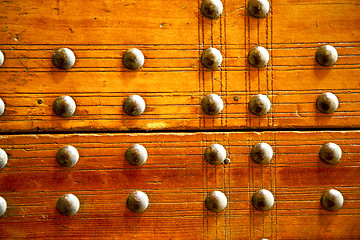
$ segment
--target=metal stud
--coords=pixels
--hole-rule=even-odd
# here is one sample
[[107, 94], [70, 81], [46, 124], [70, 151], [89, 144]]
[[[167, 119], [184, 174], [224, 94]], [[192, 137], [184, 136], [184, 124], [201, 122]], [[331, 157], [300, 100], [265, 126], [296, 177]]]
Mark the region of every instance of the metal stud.
[[216, 213], [222, 212], [226, 207], [227, 205], [227, 198], [224, 193], [223, 193], [220, 191], [213, 191], [208, 194], [205, 201], [205, 204], [208, 209], [209, 210]]
[[331, 66], [335, 64], [338, 58], [338, 54], [336, 49], [333, 46], [329, 45], [323, 45], [318, 48], [316, 54], [316, 59], [320, 65], [327, 66]]
[[226, 153], [227, 154], [225, 149], [222, 145], [218, 144], [214, 144], [206, 148], [205, 153], [205, 157], [208, 163], [215, 165], [217, 165], [221, 164], [225, 161], [226, 157]]
[[344, 199], [342, 195], [339, 191], [334, 189], [332, 189], [325, 191], [322, 195], [321, 199], [321, 203], [324, 208], [331, 211], [335, 211], [340, 209], [343, 205], [344, 201]]
[[53, 109], [55, 113], [59, 116], [64, 118], [69, 117], [71, 117], [74, 113], [76, 109], [76, 104], [74, 100], [70, 96], [62, 95], [64, 96], [59, 96], [55, 101], [53, 105]]
[[0, 197], [0, 217], [3, 216], [6, 211], [7, 207], [7, 205], [6, 200], [2, 197]]
[[252, 16], [259, 18], [263, 18], [266, 17], [269, 11], [270, 7], [268, 0], [249, 0], [248, 3], [248, 10]]
[[71, 69], [75, 62], [75, 55], [72, 50], [71, 50], [67, 48], [59, 48], [61, 49], [57, 49], [54, 54], [52, 60], [54, 65], [58, 68], [64, 70], [66, 70]]
[[66, 146], [64, 146], [58, 149], [57, 153], [56, 158], [58, 162], [61, 166], [70, 168], [71, 167], [75, 166], [79, 159], [79, 154], [76, 148], [70, 145]]
[[250, 100], [248, 105], [251, 112], [256, 115], [259, 116], [265, 115], [269, 112], [271, 107], [271, 103], [269, 99], [266, 95], [259, 94], [254, 96], [250, 99]]
[[132, 116], [139, 116], [144, 112], [146, 105], [144, 100], [141, 96], [137, 95], [131, 95], [125, 99], [123, 107], [125, 112], [129, 115]]
[[135, 213], [140, 213], [144, 212], [147, 208], [149, 204], [149, 199], [147, 195], [144, 192], [140, 191], [134, 191], [128, 196], [127, 201], [127, 206], [129, 209], [130, 210]]
[[337, 109], [339, 105], [339, 101], [335, 94], [328, 92], [327, 92], [318, 96], [316, 103], [316, 105], [319, 111], [323, 113], [328, 114], [334, 113]]
[[0, 116], [4, 113], [5, 109], [5, 105], [4, 101], [0, 98]]
[[325, 143], [321, 148], [319, 152], [319, 156], [321, 160], [325, 163], [330, 164], [334, 164], [339, 163], [342, 156], [342, 151], [340, 147], [337, 144], [333, 143]]
[[6, 153], [3, 149], [0, 149], [0, 169], [4, 168], [6, 165], [8, 161], [8, 157]]
[[222, 57], [221, 52], [217, 49], [211, 47], [202, 52], [201, 59], [202, 65], [206, 68], [211, 69], [213, 70], [219, 68], [222, 62]]
[[221, 15], [223, 11], [223, 5], [221, 1], [222, 0], [203, 0], [201, 6], [201, 11], [204, 16], [211, 19], [218, 19]]
[[134, 144], [128, 148], [125, 155], [126, 159], [129, 163], [133, 165], [138, 166], [144, 165], [147, 159], [148, 155], [147, 151], [145, 147], [139, 144]]
[[259, 46], [252, 48], [249, 52], [248, 57], [248, 61], [253, 67], [260, 68], [264, 67], [268, 64], [269, 60], [270, 57], [268, 52], [265, 48], [261, 46]]
[[126, 68], [130, 69], [131, 70], [136, 70], [140, 69], [143, 65], [145, 61], [145, 58], [143, 54], [140, 50], [136, 48], [133, 48], [126, 51], [123, 56], [122, 61]]
[[210, 94], [206, 96], [205, 96], [202, 101], [202, 108], [205, 113], [209, 115], [216, 115], [220, 113], [223, 109], [224, 106], [222, 98], [219, 95], [215, 94]]
[[266, 143], [259, 143], [255, 145], [254, 145], [251, 150], [251, 156], [254, 161], [260, 164], [269, 164], [273, 156], [273, 151], [270, 145]]
[[274, 199], [273, 194], [269, 191], [265, 189], [261, 189], [254, 193], [252, 197], [252, 202], [255, 208], [261, 211], [267, 211], [269, 210], [273, 207], [274, 203]]
[[0, 67], [3, 65], [5, 58], [3, 53], [0, 49]]
[[78, 199], [75, 195], [71, 194], [64, 194], [58, 199], [57, 204], [57, 208], [58, 210], [62, 215], [69, 216], [75, 215], [78, 211], [80, 206], [80, 203]]

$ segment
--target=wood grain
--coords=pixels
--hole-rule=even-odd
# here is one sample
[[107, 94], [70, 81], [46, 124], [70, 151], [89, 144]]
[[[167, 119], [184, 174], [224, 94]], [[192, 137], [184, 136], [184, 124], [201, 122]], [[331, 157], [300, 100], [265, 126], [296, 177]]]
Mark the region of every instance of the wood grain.
[[[9, 239], [24, 237], [59, 239], [64, 238], [88, 238], [133, 239], [137, 238], [160, 239], [257, 239], [264, 237], [271, 239], [330, 239], [336, 238], [355, 239], [360, 237], [360, 187], [359, 173], [360, 169], [360, 131], [291, 132], [287, 131], [268, 132], [180, 133], [107, 134], [4, 135], [0, 137], [0, 147], [9, 154], [9, 162], [0, 172], [0, 195], [7, 200], [8, 210], [1, 219], [0, 230], [2, 238]], [[70, 192], [78, 196], [81, 204], [80, 211], [72, 217], [60, 216], [55, 207], [57, 197]], [[126, 195], [135, 190], [141, 190], [149, 194], [150, 206], [143, 214], [132, 214], [126, 207]], [[207, 163], [203, 155], [205, 148], [213, 143], [223, 144], [231, 161], [229, 165], [214, 166]], [[79, 151], [80, 159], [76, 166], [70, 169], [62, 168], [56, 161], [55, 156], [58, 148], [68, 144], [75, 146]], [[261, 188], [266, 188], [274, 194], [276, 205], [268, 212], [260, 212], [253, 207], [250, 200], [253, 192]], [[345, 201], [343, 207], [338, 212], [330, 212], [322, 208], [320, 201], [321, 193], [330, 188], [335, 188], [343, 194]], [[252, 160], [249, 154], [252, 146], [259, 142], [268, 142], [274, 150], [274, 157], [270, 165], [259, 165]], [[216, 189], [224, 192], [229, 200], [224, 212], [215, 215], [206, 209], [204, 202], [207, 193]], [[146, 147], [149, 157], [143, 168], [129, 165], [125, 159], [125, 151], [132, 143], [139, 143]], [[330, 141], [342, 147], [343, 155], [339, 164], [327, 165], [319, 159], [318, 153], [321, 146]]]
[[[223, 0], [224, 12], [220, 19], [212, 21], [202, 16], [199, 10], [200, 1], [185, 0], [180, 2], [107, 0], [93, 1], [89, 5], [83, 1], [45, 1], [3, 1], [0, 5], [0, 48], [6, 56], [6, 61], [0, 69], [0, 96], [6, 102], [6, 111], [0, 119], [0, 128], [2, 132], [68, 131], [72, 132], [85, 131], [174, 130], [229, 129], [322, 128], [359, 127], [360, 45], [360, 30], [358, 26], [360, 6], [355, 0], [301, 1], [271, 0], [271, 11], [266, 19], [255, 19], [246, 12], [246, 1]], [[61, 119], [53, 114], [52, 105], [56, 97], [64, 94], [72, 96], [79, 107], [71, 119]], [[77, 61], [70, 71], [60, 71], [52, 65], [51, 58], [54, 50], [60, 47], [69, 47], [76, 53]], [[251, 96], [259, 93], [268, 95], [273, 105], [268, 116], [259, 118], [251, 114], [246, 106]], [[143, 69], [135, 72], [125, 69], [121, 62], [122, 53], [133, 46], [142, 50], [146, 59]], [[210, 46], [216, 47], [222, 52], [224, 59], [221, 69], [214, 71], [204, 70], [199, 60], [202, 51]], [[258, 70], [249, 66], [246, 59], [248, 51], [259, 43], [269, 50], [271, 60], [266, 68]], [[138, 94], [144, 97], [147, 107], [143, 116], [134, 118], [127, 116], [122, 109], [123, 100], [130, 94]], [[217, 92], [226, 104], [222, 114], [214, 117], [206, 116], [201, 109], [201, 101], [204, 95]], [[315, 58], [316, 48], [324, 44], [331, 44], [337, 48], [340, 58], [334, 67], [320, 67]], [[317, 95], [328, 91], [335, 93], [340, 101], [340, 108], [332, 115], [320, 114], [315, 105]]]

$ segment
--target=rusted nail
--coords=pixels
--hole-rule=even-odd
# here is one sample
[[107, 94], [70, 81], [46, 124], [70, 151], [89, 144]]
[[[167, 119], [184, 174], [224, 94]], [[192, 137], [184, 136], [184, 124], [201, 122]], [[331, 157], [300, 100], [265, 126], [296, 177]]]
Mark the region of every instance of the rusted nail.
[[223, 11], [223, 5], [221, 1], [222, 0], [203, 0], [201, 6], [201, 11], [204, 16], [211, 19], [218, 19], [221, 15]]
[[206, 204], [207, 209], [213, 212], [217, 213], [221, 212], [226, 208], [227, 204], [227, 198], [224, 193], [223, 193], [220, 191], [213, 191], [208, 194], [205, 201], [205, 206]]
[[325, 191], [322, 195], [321, 199], [321, 203], [324, 208], [331, 211], [335, 211], [340, 209], [343, 205], [344, 201], [344, 199], [342, 195], [339, 191], [334, 189], [332, 189]]
[[128, 115], [133, 116], [139, 116], [144, 112], [146, 105], [144, 100], [141, 96], [137, 95], [131, 95], [125, 99], [123, 106], [124, 110]]
[[269, 99], [266, 95], [259, 94], [254, 96], [250, 99], [250, 100], [248, 105], [251, 112], [256, 115], [259, 116], [265, 115], [269, 112], [271, 107], [271, 103]]
[[316, 105], [319, 111], [323, 113], [328, 114], [334, 113], [337, 109], [339, 105], [339, 101], [335, 94], [328, 92], [327, 92], [318, 96], [316, 103]]
[[214, 144], [206, 148], [205, 153], [205, 157], [208, 163], [215, 165], [217, 165], [221, 164], [225, 161], [226, 157], [226, 153], [227, 154], [225, 149], [222, 145], [218, 144]]
[[220, 113], [223, 109], [224, 106], [222, 98], [219, 95], [215, 94], [210, 94], [206, 96], [205, 96], [202, 101], [202, 108], [205, 113], [209, 115], [216, 115]]
[[148, 155], [147, 151], [145, 147], [139, 144], [134, 144], [127, 149], [125, 156], [127, 161], [131, 164], [136, 166], [140, 166], [144, 165], [147, 159]]
[[127, 199], [127, 206], [129, 209], [130, 210], [135, 213], [140, 213], [144, 212], [147, 208], [149, 204], [149, 199], [147, 195], [144, 192], [140, 191], [135, 191], [130, 194], [129, 195]]
[[62, 167], [66, 167], [69, 168], [75, 166], [79, 159], [79, 154], [76, 148], [70, 145], [66, 146], [64, 146], [58, 149], [57, 153], [56, 158], [58, 162]]
[[249, 0], [248, 3], [248, 10], [252, 16], [259, 18], [263, 18], [266, 17], [270, 9], [270, 5], [268, 1], [269, 0]]
[[133, 48], [126, 51], [123, 56], [122, 61], [126, 68], [130, 69], [131, 70], [136, 70], [141, 69], [145, 61], [145, 58], [143, 54], [140, 50], [136, 48]]
[[219, 68], [222, 62], [222, 57], [221, 52], [217, 49], [211, 47], [205, 50], [204, 50], [201, 56], [201, 60], [202, 64], [205, 68], [211, 69], [213, 70]]
[[80, 203], [78, 199], [75, 195], [71, 194], [63, 194], [58, 200], [56, 205], [58, 210], [62, 215], [66, 216], [70, 216], [74, 215], [78, 212], [80, 205]]
[[260, 68], [264, 67], [268, 64], [269, 60], [270, 57], [268, 52], [265, 48], [261, 46], [259, 46], [252, 48], [249, 52], [248, 57], [248, 61], [253, 67]]
[[273, 194], [269, 191], [265, 189], [262, 189], [255, 192], [252, 197], [252, 202], [255, 208], [261, 211], [267, 211], [271, 209], [273, 207], [274, 203], [274, 199]]
[[231, 160], [229, 158], [225, 158], [224, 162], [222, 163], [226, 164], [230, 164]]
[[338, 54], [336, 49], [333, 46], [329, 45], [323, 45], [318, 48], [316, 54], [316, 59], [320, 65], [327, 66], [331, 66], [335, 64], [338, 58]]
[[0, 169], [4, 168], [6, 165], [8, 161], [8, 156], [4, 150], [2, 149], [0, 149]]
[[260, 164], [268, 164], [270, 163], [273, 156], [273, 151], [270, 145], [266, 143], [258, 143], [252, 147], [251, 154], [252, 159], [256, 162]]
[[66, 70], [71, 69], [75, 62], [75, 55], [72, 50], [71, 50], [67, 48], [59, 48], [61, 49], [57, 49], [54, 54], [52, 60], [54, 65], [58, 68], [64, 70]]

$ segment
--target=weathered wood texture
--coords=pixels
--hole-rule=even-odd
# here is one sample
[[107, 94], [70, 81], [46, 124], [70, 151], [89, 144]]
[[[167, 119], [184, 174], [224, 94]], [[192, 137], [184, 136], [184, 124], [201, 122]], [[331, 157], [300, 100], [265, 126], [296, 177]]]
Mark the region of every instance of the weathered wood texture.
[[[0, 171], [0, 195], [8, 201], [8, 210], [0, 221], [1, 238], [10, 239], [18, 237], [35, 237], [45, 239], [66, 238], [155, 239], [259, 239], [263, 237], [271, 239], [356, 239], [360, 238], [360, 137], [360, 131], [340, 131], [336, 132], [251, 132], [213, 133], [103, 134], [29, 135], [0, 136], [0, 145], [9, 155], [8, 165]], [[55, 207], [57, 198], [65, 193], [74, 193], [82, 203], [79, 212], [71, 217], [60, 216]], [[207, 163], [203, 155], [206, 147], [214, 143], [224, 145], [232, 162], [228, 165], [213, 166]], [[150, 207], [142, 214], [131, 213], [126, 207], [127, 194], [134, 190], [141, 190], [149, 194]], [[266, 188], [274, 194], [276, 203], [270, 212], [260, 212], [253, 207], [250, 201], [253, 192], [261, 188]], [[340, 211], [332, 212], [323, 209], [320, 203], [321, 192], [333, 187], [342, 192], [345, 202]], [[58, 148], [70, 144], [79, 150], [80, 158], [76, 166], [70, 169], [62, 168], [56, 161], [55, 156]], [[124, 157], [126, 149], [133, 143], [140, 143], [148, 149], [149, 157], [143, 168], [129, 165]], [[252, 160], [249, 154], [251, 147], [258, 142], [268, 142], [274, 150], [274, 157], [270, 165], [259, 165]], [[330, 140], [342, 148], [343, 156], [340, 164], [328, 165], [320, 160], [318, 154], [320, 147]], [[217, 214], [209, 212], [206, 208], [204, 202], [207, 193], [216, 189], [225, 193], [229, 201], [225, 211]]]
[[[202, 16], [199, 10], [200, 0], [169, 1], [121, 0], [115, 1], [101, 0], [93, 1], [50, 0], [46, 1], [3, 1], [0, 5], [0, 48], [5, 53], [6, 59], [0, 70], [0, 97], [4, 99], [7, 108], [0, 120], [1, 132], [24, 131], [90, 131], [150, 129], [208, 129], [334, 127], [360, 127], [360, 101], [359, 97], [360, 75], [360, 28], [360, 6], [357, 0], [300, 1], [280, 0], [271, 0], [271, 13], [264, 19], [253, 18], [246, 12], [246, 1], [236, 1], [224, 0], [224, 14], [220, 19], [212, 21]], [[71, 95], [79, 106], [72, 119], [61, 119], [53, 114], [52, 104], [58, 95]], [[54, 50], [60, 47], [68, 47], [75, 51], [77, 61], [70, 71], [60, 71], [53, 66], [51, 60]], [[247, 104], [251, 96], [258, 93], [267, 94], [274, 105], [267, 116], [259, 118], [248, 112]], [[210, 93], [217, 93], [224, 99], [225, 107], [221, 115], [214, 117], [206, 116], [199, 107], [203, 96]], [[248, 51], [259, 43], [269, 50], [271, 58], [268, 67], [260, 70], [250, 67], [246, 59]], [[203, 50], [211, 46], [218, 47], [224, 58], [221, 70], [211, 71], [202, 68], [199, 58]], [[133, 47], [141, 49], [146, 57], [144, 68], [135, 72], [124, 68], [120, 59], [125, 50]], [[144, 97], [147, 104], [146, 112], [140, 117], [128, 117], [122, 109], [123, 99], [131, 94], [138, 94]], [[314, 105], [318, 95], [328, 91], [335, 93], [341, 102], [338, 111], [331, 115], [320, 114]], [[328, 43], [338, 49], [339, 59], [334, 67], [323, 67], [317, 64], [315, 58], [316, 47]]]

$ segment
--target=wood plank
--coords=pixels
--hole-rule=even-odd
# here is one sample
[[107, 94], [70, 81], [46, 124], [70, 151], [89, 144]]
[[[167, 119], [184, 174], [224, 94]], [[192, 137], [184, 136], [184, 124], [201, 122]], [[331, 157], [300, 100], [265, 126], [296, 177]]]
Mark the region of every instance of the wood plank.
[[[268, 131], [264, 132], [183, 133], [63, 134], [40, 134], [0, 135], [0, 145], [9, 155], [8, 163], [0, 174], [0, 195], [7, 200], [8, 210], [0, 220], [0, 233], [4, 238], [29, 237], [40, 238], [44, 236], [48, 238], [97, 238], [101, 235], [105, 238], [158, 238], [191, 239], [211, 238], [226, 239], [243, 238], [296, 239], [304, 237], [309, 238], [360, 238], [360, 232], [356, 226], [360, 223], [360, 182], [358, 175], [360, 168], [360, 131]], [[60, 216], [55, 207], [56, 201], [63, 193], [72, 193], [79, 197], [81, 204], [80, 211], [71, 217]], [[214, 143], [223, 144], [232, 162], [228, 165], [212, 166], [206, 162], [203, 155], [206, 147]], [[80, 156], [79, 162], [73, 168], [65, 169], [56, 162], [55, 156], [58, 148], [69, 143], [78, 149]], [[126, 207], [127, 194], [135, 190], [142, 190], [148, 194], [151, 206], [142, 214], [131, 213]], [[330, 188], [335, 188], [343, 194], [345, 201], [343, 207], [338, 212], [330, 212], [322, 208], [320, 201], [321, 193]], [[276, 204], [269, 212], [260, 212], [251, 205], [252, 193], [261, 188], [266, 188], [274, 194]], [[339, 164], [329, 166], [319, 159], [318, 152], [322, 145], [330, 141], [342, 147], [343, 155]], [[216, 214], [209, 212], [206, 208], [204, 202], [207, 193], [216, 189], [224, 192], [228, 199], [228, 205], [224, 212]], [[259, 165], [250, 158], [251, 147], [258, 142], [268, 142], [274, 150], [274, 156], [270, 165]], [[124, 155], [127, 148], [133, 143], [139, 143], [146, 147], [149, 156], [145, 165], [141, 167], [132, 166], [126, 162]]]
[[[199, 10], [201, 1], [186, 1], [170, 4], [166, 1], [97, 1], [91, 4], [65, 1], [48, 1], [41, 6], [36, 2], [6, 1], [0, 5], [0, 28], [4, 32], [0, 36], [0, 48], [5, 54], [6, 60], [0, 71], [0, 96], [6, 103], [6, 111], [0, 119], [1, 132], [100, 131], [159, 130], [165, 129], [176, 130], [226, 129], [322, 128], [359, 127], [359, 75], [360, 57], [358, 4], [353, 0], [332, 1], [299, 1], [271, 0], [271, 11], [266, 19], [255, 19], [246, 12], [246, 1], [223, 1], [224, 13], [220, 19], [212, 21], [202, 16]], [[70, 95], [75, 99], [78, 107], [74, 117], [64, 120], [55, 116], [51, 107], [56, 97], [63, 94]], [[51, 58], [53, 51], [60, 47], [68, 47], [75, 51], [77, 61], [70, 71], [60, 71], [52, 65]], [[259, 93], [268, 95], [273, 104], [272, 110], [267, 116], [259, 118], [248, 112], [247, 104], [251, 97]], [[335, 93], [341, 102], [338, 111], [331, 115], [320, 114], [315, 107], [316, 96], [327, 91]], [[267, 67], [258, 71], [247, 64], [247, 55], [250, 49], [260, 43], [270, 51], [270, 61]], [[319, 66], [315, 59], [316, 48], [327, 43], [331, 44], [337, 48], [339, 55], [338, 63], [330, 68]], [[122, 54], [132, 46], [142, 50], [146, 59], [143, 69], [135, 72], [126, 69], [121, 62]], [[123, 100], [130, 94], [138, 94], [144, 97], [147, 107], [144, 114], [137, 118], [127, 116], [122, 109]], [[224, 57], [221, 69], [214, 71], [205, 70], [199, 61], [202, 51], [210, 46], [217, 47]], [[213, 117], [206, 116], [201, 109], [201, 100], [205, 94], [218, 93], [223, 99], [225, 107], [221, 115]]]

